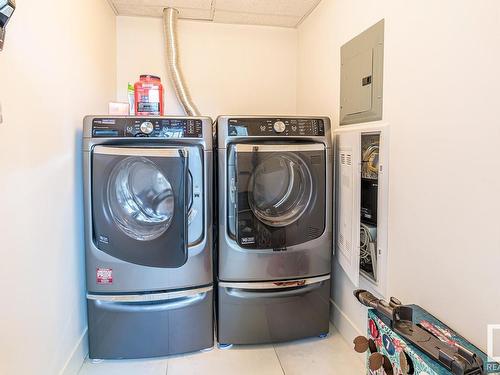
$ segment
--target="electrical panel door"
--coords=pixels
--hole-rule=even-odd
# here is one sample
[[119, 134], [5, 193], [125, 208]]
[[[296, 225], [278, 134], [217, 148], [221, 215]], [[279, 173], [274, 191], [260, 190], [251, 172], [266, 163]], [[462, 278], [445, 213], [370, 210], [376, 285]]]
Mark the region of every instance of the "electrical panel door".
[[383, 86], [383, 57], [384, 35], [384, 19], [340, 47], [341, 49], [340, 125], [352, 124], [378, 120], [382, 120]]
[[[373, 50], [367, 50], [345, 59], [342, 64], [342, 86], [344, 89], [342, 99], [342, 109], [345, 114], [359, 114], [370, 110], [372, 106], [372, 87], [371, 83], [372, 71], [372, 64]], [[365, 82], [363, 85], [363, 78]]]

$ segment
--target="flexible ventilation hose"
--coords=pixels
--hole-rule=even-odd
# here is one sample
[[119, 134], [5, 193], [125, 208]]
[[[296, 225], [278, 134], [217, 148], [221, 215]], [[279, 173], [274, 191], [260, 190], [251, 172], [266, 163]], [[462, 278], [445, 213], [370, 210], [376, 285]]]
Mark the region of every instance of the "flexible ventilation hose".
[[187, 116], [200, 116], [200, 113], [196, 106], [193, 102], [185, 82], [179, 62], [179, 53], [177, 37], [177, 24], [178, 10], [171, 8], [166, 8], [163, 12], [163, 20], [166, 44], [167, 64], [167, 69], [177, 97]]

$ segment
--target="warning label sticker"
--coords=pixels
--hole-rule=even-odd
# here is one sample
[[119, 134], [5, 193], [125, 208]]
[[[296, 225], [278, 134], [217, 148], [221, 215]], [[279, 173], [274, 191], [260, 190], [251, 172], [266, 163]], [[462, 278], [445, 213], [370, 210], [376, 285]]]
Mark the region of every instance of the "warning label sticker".
[[112, 269], [108, 268], [97, 268], [96, 271], [96, 280], [97, 284], [112, 284], [113, 280], [112, 271]]

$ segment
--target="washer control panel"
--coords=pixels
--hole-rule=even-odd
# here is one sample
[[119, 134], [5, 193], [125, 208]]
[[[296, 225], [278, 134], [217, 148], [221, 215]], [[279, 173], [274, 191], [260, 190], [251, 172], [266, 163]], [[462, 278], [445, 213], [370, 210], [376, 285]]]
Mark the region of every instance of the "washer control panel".
[[153, 123], [149, 121], [144, 121], [146, 122], [141, 123], [140, 127], [140, 131], [143, 133], [148, 135], [153, 133], [154, 129], [154, 125]]
[[276, 121], [273, 125], [274, 131], [277, 133], [283, 133], [286, 129], [286, 124], [282, 121]]
[[231, 136], [314, 136], [325, 136], [325, 127], [323, 119], [305, 118], [235, 118], [228, 121], [228, 135]]
[[138, 118], [98, 118], [93, 120], [92, 129], [92, 136], [98, 138], [135, 137], [175, 138], [203, 138], [202, 125], [202, 120], [196, 119], [151, 118]]

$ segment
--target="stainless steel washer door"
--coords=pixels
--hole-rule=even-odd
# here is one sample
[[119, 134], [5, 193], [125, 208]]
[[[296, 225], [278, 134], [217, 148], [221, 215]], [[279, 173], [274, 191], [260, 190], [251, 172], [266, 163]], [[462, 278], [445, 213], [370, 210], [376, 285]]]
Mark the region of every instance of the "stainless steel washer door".
[[291, 153], [283, 154], [272, 154], [259, 163], [250, 177], [248, 189], [248, 196], [250, 208], [258, 219], [269, 226], [280, 227], [287, 226], [298, 220], [306, 210], [311, 200], [312, 192], [312, 180], [310, 172], [305, 162], [298, 155]]
[[189, 160], [187, 148], [141, 147], [96, 146], [92, 153], [92, 199], [93, 239], [97, 248], [116, 258], [128, 262], [152, 267], [167, 268], [181, 267], [187, 260], [188, 240], [187, 213], [189, 202]]
[[175, 204], [173, 188], [169, 180], [159, 168], [147, 158], [139, 156], [140, 157], [128, 157], [115, 165], [108, 181], [108, 204], [113, 219], [117, 226], [126, 234], [132, 238], [141, 241], [147, 241], [155, 239], [162, 235], [169, 228], [173, 218]]

